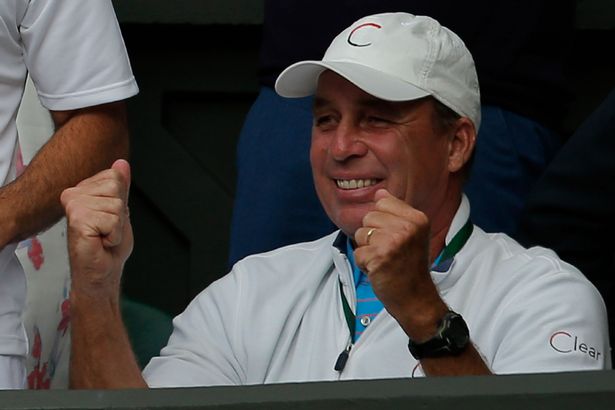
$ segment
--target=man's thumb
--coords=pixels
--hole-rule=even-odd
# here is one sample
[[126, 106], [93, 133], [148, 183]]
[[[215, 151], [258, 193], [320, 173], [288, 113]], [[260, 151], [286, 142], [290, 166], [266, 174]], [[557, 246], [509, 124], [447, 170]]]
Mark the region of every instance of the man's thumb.
[[112, 164], [111, 168], [116, 170], [120, 172], [122, 175], [127, 188], [127, 192], [129, 192], [130, 188], [131, 180], [131, 171], [129, 163], [126, 160], [122, 159], [118, 159]]
[[389, 197], [393, 197], [393, 195], [389, 193], [386, 189], [383, 188], [376, 191], [374, 199], [376, 203], [378, 201], [381, 199]]

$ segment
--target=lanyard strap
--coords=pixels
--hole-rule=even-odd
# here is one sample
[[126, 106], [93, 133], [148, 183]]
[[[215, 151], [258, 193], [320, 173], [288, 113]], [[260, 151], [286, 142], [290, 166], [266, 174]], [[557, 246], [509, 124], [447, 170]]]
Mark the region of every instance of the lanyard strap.
[[344, 314], [351, 336], [354, 337], [356, 324], [355, 320], [355, 315], [350, 307], [348, 302], [343, 291], [341, 280], [338, 279], [342, 303]]
[[469, 219], [463, 226], [455, 235], [451, 240], [447, 246], [443, 249], [438, 259], [441, 263], [442, 262], [455, 258], [453, 257], [460, 251], [467, 241], [471, 235], [473, 231], [473, 225]]
[[[456, 254], [461, 250], [473, 232], [473, 225], [469, 218], [461, 229], [454, 236], [446, 247], [442, 251], [437, 259], [441, 263], [453, 259]], [[343, 291], [342, 281], [338, 279], [339, 283], [340, 293], [344, 314], [351, 336], [351, 341], [355, 336], [356, 319], [355, 315], [350, 307]]]

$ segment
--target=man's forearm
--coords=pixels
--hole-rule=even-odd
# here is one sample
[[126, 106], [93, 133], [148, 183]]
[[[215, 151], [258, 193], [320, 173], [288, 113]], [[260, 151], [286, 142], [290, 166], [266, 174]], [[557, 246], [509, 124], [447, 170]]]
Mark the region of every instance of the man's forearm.
[[[429, 282], [429, 288], [419, 293], [424, 297], [431, 293], [433, 298], [421, 306], [418, 302], [423, 298], [415, 297], [413, 301], [414, 306], [403, 310], [411, 313], [406, 315], [398, 313], [396, 317], [402, 328], [413, 340], [424, 341], [433, 336], [437, 330], [437, 324], [448, 308], [435, 289], [432, 282]], [[464, 351], [457, 355], [432, 358], [424, 358], [419, 361], [425, 376], [452, 376], [475, 375], [487, 375], [492, 374], [485, 362], [470, 340]], [[422, 316], [416, 313], [423, 312]]]
[[93, 298], [81, 295], [73, 289], [71, 294], [72, 332], [72, 338], [70, 368], [70, 387], [76, 389], [144, 388], [148, 386], [142, 376], [131, 348], [129, 340], [123, 324], [118, 302], [110, 299]]
[[48, 227], [62, 216], [63, 212], [59, 199], [62, 190], [77, 183], [83, 179], [110, 165], [116, 158], [127, 158], [129, 144], [124, 103], [118, 102], [67, 112], [58, 112], [52, 113], [57, 129], [47, 144], [42, 147], [21, 176], [11, 183], [0, 189], [0, 247], [26, 238]]
[[90, 388], [94, 389], [146, 387], [133, 353], [122, 320], [119, 301], [121, 276], [124, 264], [130, 254], [134, 243], [128, 213], [127, 202], [131, 177], [129, 164], [124, 160], [116, 160], [111, 168], [100, 172], [63, 192], [60, 199], [67, 216], [67, 238], [72, 280], [70, 297], [72, 326], [71, 367], [71, 387], [76, 388]]

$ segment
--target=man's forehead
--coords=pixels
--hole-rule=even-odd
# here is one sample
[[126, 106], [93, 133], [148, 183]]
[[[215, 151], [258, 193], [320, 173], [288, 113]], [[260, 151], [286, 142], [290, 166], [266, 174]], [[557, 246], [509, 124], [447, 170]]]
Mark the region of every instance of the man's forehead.
[[[350, 99], [358, 105], [365, 106], [370, 106], [374, 107], [381, 106], [389, 106], [394, 104], [393, 102], [382, 100], [368, 94], [363, 95], [353, 96]], [[314, 105], [318, 107], [319, 106], [334, 104], [339, 98], [335, 95], [329, 95], [326, 93], [319, 93], [317, 92], [314, 97]]]
[[380, 111], [399, 112], [409, 110], [420, 105], [428, 99], [427, 97], [410, 101], [389, 101], [378, 98], [369, 94], [365, 93], [350, 97], [344, 97], [334, 94], [331, 95], [325, 92], [317, 92], [314, 97], [313, 108], [316, 109], [336, 106], [343, 97], [346, 101], [350, 100], [353, 106], [362, 109], [374, 109]]

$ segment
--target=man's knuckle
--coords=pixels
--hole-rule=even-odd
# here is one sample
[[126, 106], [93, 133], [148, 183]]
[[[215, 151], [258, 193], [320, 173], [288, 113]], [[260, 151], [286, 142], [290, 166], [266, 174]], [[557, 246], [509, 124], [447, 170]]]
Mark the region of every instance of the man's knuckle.
[[114, 229], [119, 229], [122, 225], [123, 218], [122, 217], [120, 214], [114, 214], [112, 220], [112, 222]]
[[65, 203], [64, 205], [67, 216], [73, 219], [77, 217], [80, 208], [78, 203], [72, 198], [67, 198]]
[[417, 225], [422, 227], [429, 226], [429, 219], [426, 214], [420, 211], [416, 211], [414, 218], [415, 222]]
[[363, 216], [362, 221], [362, 225], [363, 227], [371, 225], [370, 224], [370, 222], [372, 218], [372, 212], [368, 212]]
[[63, 190], [61, 194], [60, 195], [60, 200], [63, 205], [66, 205], [67, 203], [72, 197], [73, 188], [68, 188], [64, 190]]
[[398, 229], [392, 236], [397, 240], [402, 241], [414, 235], [416, 231], [416, 227], [411, 221], [405, 220], [399, 224]]
[[119, 198], [111, 198], [110, 204], [110, 208], [111, 212], [115, 214], [119, 214], [123, 213], [124, 209], [124, 201]]

